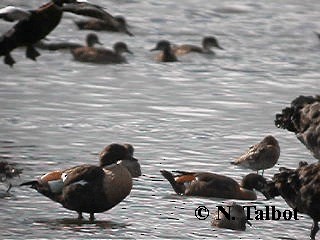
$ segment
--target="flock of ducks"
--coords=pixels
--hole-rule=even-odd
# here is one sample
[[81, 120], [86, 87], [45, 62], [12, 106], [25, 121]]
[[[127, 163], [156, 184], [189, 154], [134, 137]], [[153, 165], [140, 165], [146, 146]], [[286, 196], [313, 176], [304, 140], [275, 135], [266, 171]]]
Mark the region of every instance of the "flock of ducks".
[[[126, 44], [122, 42], [115, 43], [113, 49], [97, 48], [93, 44], [101, 44], [96, 34], [92, 33], [87, 36], [86, 46], [76, 43], [63, 42], [57, 43], [49, 43], [43, 40], [59, 23], [64, 12], [91, 17], [87, 20], [75, 21], [75, 23], [80, 30], [106, 31], [121, 32], [130, 36], [134, 36], [128, 29], [125, 18], [121, 16], [113, 16], [107, 12], [100, 6], [86, 2], [74, 0], [53, 0], [48, 3], [35, 10], [26, 10], [19, 8], [10, 6], [0, 9], [0, 18], [10, 22], [18, 20], [18, 23], [0, 38], [0, 56], [4, 56], [4, 63], [12, 67], [16, 63], [9, 52], [18, 47], [26, 46], [26, 57], [35, 61], [40, 54], [35, 48], [46, 49], [52, 51], [70, 49], [75, 61], [105, 64], [112, 64], [127, 63], [126, 59], [122, 53], [132, 53]], [[180, 45], [172, 45], [169, 41], [163, 40], [159, 41], [153, 51], [157, 50], [162, 51], [154, 58], [160, 62], [173, 62], [178, 61], [177, 57], [192, 52], [207, 54], [215, 54], [210, 48], [214, 47], [222, 49], [215, 37], [211, 36], [203, 37], [202, 46], [197, 46], [188, 44]]]
[[[254, 190], [259, 191], [268, 199], [280, 196], [287, 202], [290, 207], [297, 209], [301, 213], [309, 215], [313, 220], [310, 238], [314, 239], [319, 228], [318, 223], [320, 219], [320, 163], [309, 164], [301, 161], [296, 169], [280, 168], [278, 173], [270, 180], [263, 178], [263, 171], [273, 167], [278, 161], [280, 154], [279, 142], [272, 136], [268, 135], [260, 142], [252, 146], [241, 156], [231, 163], [256, 171], [245, 176], [240, 184], [232, 178], [226, 176], [208, 172], [169, 171], [165, 170], [160, 171], [163, 176], [171, 185], [174, 191], [179, 195], [213, 197], [231, 199], [256, 200], [257, 196]], [[123, 17], [114, 17], [106, 12], [99, 6], [74, 0], [53, 0], [35, 10], [27, 11], [23, 9], [12, 7], [7, 7], [0, 10], [0, 17], [7, 21], [19, 21], [16, 25], [0, 38], [0, 56], [4, 56], [4, 63], [12, 66], [15, 62], [11, 55], [11, 51], [19, 47], [26, 47], [26, 57], [35, 60], [40, 54], [35, 48], [54, 50], [69, 49], [76, 61], [108, 64], [109, 63], [125, 63], [126, 59], [121, 54], [126, 53], [132, 53], [124, 42], [115, 43], [113, 49], [95, 48], [95, 44], [101, 44], [96, 34], [88, 34], [86, 40], [86, 47], [76, 43], [47, 43], [41, 40], [47, 36], [59, 23], [64, 11], [91, 17], [90, 20], [75, 22], [79, 29], [84, 29], [114, 31], [122, 32], [132, 36]], [[141, 169], [138, 160], [133, 157], [134, 149], [132, 145], [114, 143], [105, 147], [99, 155], [99, 165], [82, 165], [67, 169], [50, 172], [35, 180], [22, 183], [21, 186], [29, 186], [50, 199], [59, 203], [66, 208], [77, 212], [79, 220], [83, 218], [83, 213], [90, 213], [90, 221], [94, 221], [94, 213], [104, 212], [115, 206], [128, 196], [132, 188], [132, 178], [141, 176]], [[291, 106], [283, 109], [281, 113], [276, 115], [275, 126], [295, 133], [297, 138], [313, 153], [314, 157], [320, 160], [320, 96], [300, 96], [292, 101]], [[157, 57], [157, 61], [168, 62], [178, 61], [176, 57], [190, 52], [207, 53], [212, 53], [211, 47], [222, 48], [214, 37], [204, 37], [201, 47], [190, 45], [171, 45], [169, 41], [161, 40], [151, 51], [162, 51]], [[245, 230], [246, 221], [242, 207], [234, 203], [232, 210], [236, 217], [232, 220], [223, 219], [218, 221], [214, 218], [211, 225], [238, 230]], [[0, 180], [4, 182], [19, 175], [23, 172], [7, 162], [0, 162]], [[262, 169], [262, 175], [257, 174]]]
[[[280, 167], [279, 172], [274, 175], [272, 179], [268, 179], [258, 174], [258, 171], [272, 168], [278, 161], [280, 154], [280, 148], [278, 142], [273, 136], [269, 135], [260, 142], [250, 147], [243, 155], [236, 159], [232, 163], [257, 172], [247, 174], [240, 183], [227, 176], [209, 172], [189, 172], [180, 170], [171, 172], [166, 170], [160, 170], [163, 177], [167, 180], [178, 195], [192, 196], [211, 197], [227, 199], [256, 200], [257, 196], [254, 190], [261, 192], [267, 200], [281, 196], [291, 208], [308, 215], [313, 219], [313, 225], [311, 230], [310, 239], [314, 239], [319, 228], [318, 223], [320, 219], [320, 163], [311, 164], [301, 161], [296, 169], [291, 169]], [[29, 186], [35, 190], [66, 208], [77, 212], [79, 220], [83, 218], [83, 213], [88, 213], [92, 222], [96, 213], [107, 211], [122, 201], [129, 195], [133, 185], [132, 179], [141, 176], [141, 168], [138, 160], [134, 156], [134, 147], [130, 144], [124, 144], [112, 143], [104, 148], [99, 155], [99, 166], [86, 164], [66, 169], [47, 173], [35, 180], [24, 182], [19, 186]], [[317, 157], [319, 152], [319, 142], [315, 140], [320, 138], [319, 131], [310, 131], [310, 129], [319, 129], [320, 111], [320, 96], [300, 96], [293, 100], [290, 107], [284, 108], [280, 114], [276, 114], [275, 125], [296, 133], [298, 140], [309, 139], [301, 142]], [[231, 220], [223, 217], [219, 220], [215, 218], [217, 213], [213, 214], [212, 226], [237, 230], [245, 230], [247, 221], [242, 206], [233, 203], [231, 209]], [[22, 171], [7, 162], [0, 162], [0, 178], [3, 182], [20, 175]]]

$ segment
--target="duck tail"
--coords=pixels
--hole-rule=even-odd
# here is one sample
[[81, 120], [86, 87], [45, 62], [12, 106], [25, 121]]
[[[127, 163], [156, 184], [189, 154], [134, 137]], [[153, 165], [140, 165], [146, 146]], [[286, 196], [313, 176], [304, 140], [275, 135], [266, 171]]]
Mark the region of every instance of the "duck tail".
[[37, 188], [39, 184], [40, 183], [36, 180], [31, 181], [25, 182], [19, 185], [20, 186], [30, 186], [32, 188], [37, 189]]
[[162, 170], [160, 171], [163, 177], [167, 179], [173, 188], [176, 193], [180, 195], [184, 194], [185, 190], [185, 187], [183, 183], [179, 183], [175, 181], [174, 175], [170, 172], [165, 170]]

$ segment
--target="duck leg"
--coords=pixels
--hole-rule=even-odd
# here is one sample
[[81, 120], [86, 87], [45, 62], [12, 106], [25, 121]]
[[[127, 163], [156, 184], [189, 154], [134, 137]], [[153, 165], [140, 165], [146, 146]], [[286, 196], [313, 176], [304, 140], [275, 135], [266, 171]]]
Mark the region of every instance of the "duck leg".
[[10, 183], [9, 182], [9, 186], [7, 190], [6, 191], [8, 194], [11, 188], [12, 188], [12, 184]]
[[94, 213], [90, 213], [90, 216], [89, 221], [92, 222], [95, 220]]
[[9, 53], [5, 55], [4, 59], [4, 63], [10, 66], [11, 68], [16, 62], [15, 61], [10, 54], [11, 53]]
[[78, 212], [78, 220], [82, 220], [83, 218], [82, 212]]
[[26, 57], [31, 59], [35, 61], [36, 61], [36, 58], [41, 55], [40, 54], [32, 45], [28, 45], [30, 46], [27, 46], [26, 53]]
[[310, 238], [311, 240], [315, 240], [315, 237], [319, 229], [318, 222], [315, 220], [313, 220], [313, 224], [311, 230]]

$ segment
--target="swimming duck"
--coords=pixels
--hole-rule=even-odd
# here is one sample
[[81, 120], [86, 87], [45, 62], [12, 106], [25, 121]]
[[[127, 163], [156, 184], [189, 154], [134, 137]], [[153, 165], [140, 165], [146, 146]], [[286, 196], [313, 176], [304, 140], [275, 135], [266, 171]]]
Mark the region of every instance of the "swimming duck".
[[90, 221], [94, 221], [94, 213], [98, 213], [106, 211], [112, 208], [118, 204], [128, 196], [132, 188], [132, 178], [130, 173], [126, 167], [118, 163], [119, 160], [126, 159], [129, 154], [127, 148], [123, 145], [114, 143], [114, 144], [109, 145], [108, 151], [100, 158], [100, 165], [96, 166], [87, 164], [78, 166], [64, 170], [59, 170], [48, 173], [36, 180], [23, 183], [20, 186], [29, 185], [40, 193], [54, 201], [60, 203], [63, 207], [78, 212], [78, 219], [83, 219], [82, 213], [85, 212], [90, 214]]
[[281, 113], [276, 114], [275, 124], [278, 128], [282, 128], [295, 133], [296, 137], [306, 146], [306, 148], [310, 150], [314, 157], [320, 160], [320, 99], [320, 95], [316, 96], [300, 96], [296, 98], [291, 102], [291, 106], [283, 109]]
[[[125, 143], [127, 144], [123, 144], [123, 145], [127, 150], [128, 155], [117, 163], [121, 164], [126, 167], [131, 174], [133, 178], [135, 178], [141, 176], [141, 168], [139, 163], [137, 159], [133, 157], [134, 153], [134, 149], [132, 145]], [[100, 153], [100, 159], [104, 157], [104, 155], [108, 153], [110, 150], [110, 145], [107, 145]]]
[[12, 186], [12, 183], [9, 181], [15, 177], [20, 176], [21, 172], [22, 174], [22, 169], [19, 169], [15, 167], [15, 164], [11, 164], [6, 161], [0, 161], [0, 182], [4, 182], [8, 184], [9, 186], [7, 190], [7, 192], [9, 192]]
[[272, 136], [268, 135], [260, 142], [259, 143], [252, 146], [241, 156], [233, 162], [232, 163], [232, 164], [237, 165], [257, 171], [262, 170], [262, 176], [264, 171], [266, 169], [272, 168], [277, 162], [279, 158], [280, 154], [280, 147], [277, 140]]
[[176, 57], [171, 48], [171, 46], [170, 42], [165, 40], [162, 40], [158, 42], [155, 48], [154, 48], [149, 51], [154, 51], [158, 50], [162, 51], [161, 53], [156, 56], [156, 61], [161, 62], [173, 62], [178, 61]]
[[220, 49], [223, 50], [223, 49], [218, 43], [217, 39], [215, 37], [209, 36], [211, 37], [204, 37], [202, 41], [202, 47], [197, 46], [188, 44], [180, 45], [174, 45], [172, 48], [173, 51], [175, 55], [179, 56], [187, 54], [193, 52], [199, 53], [214, 54], [214, 53], [211, 49], [211, 47], [215, 47]]
[[[83, 45], [79, 43], [68, 42], [54, 43], [48, 43], [43, 41], [39, 41], [39, 42], [35, 44], [36, 47], [42, 49], [53, 51], [58, 50], [64, 50], [69, 49], [67, 50], [83, 47]], [[98, 36], [96, 34], [92, 33], [91, 33], [86, 36], [86, 43], [87, 47], [92, 47], [95, 45], [93, 44], [98, 44], [102, 45], [102, 44], [99, 40]]]
[[213, 214], [211, 225], [219, 228], [223, 228], [241, 231], [245, 231], [246, 229], [246, 223], [247, 223], [251, 226], [252, 224], [248, 221], [243, 208], [242, 206], [237, 204], [234, 201], [232, 204], [228, 204], [222, 207], [227, 211], [230, 209], [230, 219], [228, 219], [225, 215], [220, 212], [220, 214], [216, 209]]
[[267, 183], [265, 179], [260, 175], [252, 173], [245, 176], [242, 180], [241, 184], [238, 184], [235, 180], [231, 178], [226, 176], [213, 173], [205, 172], [194, 172], [174, 171], [178, 174], [174, 176], [171, 172], [164, 170], [160, 170], [161, 174], [167, 179], [177, 194], [181, 195], [192, 196], [214, 197], [218, 198], [233, 199], [252, 200], [256, 200], [257, 198], [256, 194], [253, 190], [255, 189], [263, 193], [265, 187]]
[[[41, 54], [32, 46], [37, 42], [49, 34], [59, 23], [61, 19], [63, 11], [62, 12], [61, 8], [64, 2], [63, 0], [53, 0], [48, 3], [42, 6], [35, 10], [25, 11], [24, 18], [22, 13], [17, 15], [19, 16], [14, 19], [13, 9], [7, 9], [7, 16], [13, 20], [19, 20], [17, 24], [12, 28], [0, 37], [0, 56], [4, 56], [4, 63], [12, 67], [15, 62], [10, 53], [13, 50], [18, 47], [26, 46], [26, 57], [35, 60]], [[6, 14], [2, 11], [3, 19]]]
[[[128, 35], [132, 36], [134, 35], [130, 32], [129, 32], [125, 23], [124, 18], [120, 18], [112, 16], [112, 15], [104, 10], [104, 8], [98, 5], [93, 4], [86, 2], [75, 2], [77, 3], [72, 3], [68, 4], [63, 7], [63, 11], [85, 16], [91, 17], [96, 19], [100, 19], [100, 21], [95, 22], [97, 23], [92, 23], [88, 24], [82, 21], [78, 24], [76, 21], [76, 23], [80, 29], [83, 29], [98, 30], [99, 27], [94, 27], [97, 29], [93, 29], [93, 25], [100, 25], [100, 27], [104, 27], [104, 29], [99, 29], [102, 30], [106, 30], [111, 27], [111, 31], [115, 31], [127, 33]], [[87, 26], [88, 28], [85, 27]]]
[[115, 26], [113, 21], [102, 20], [100, 19], [91, 19], [87, 20], [75, 21], [75, 23], [81, 31], [82, 30], [87, 30], [104, 31], [119, 32], [123, 32], [129, 35], [130, 36], [134, 36], [127, 28], [127, 23], [124, 17], [120, 16], [115, 16], [114, 19], [119, 23]]
[[133, 54], [128, 48], [126, 44], [122, 42], [116, 42], [113, 47], [113, 51], [108, 49], [99, 48], [87, 47], [83, 47], [79, 48], [71, 49], [71, 52], [73, 56], [76, 61], [85, 62], [97, 63], [104, 64], [113, 64], [128, 63], [123, 55], [122, 57], [122, 53], [126, 52], [132, 54]]
[[320, 220], [320, 207], [319, 203], [320, 195], [320, 163], [313, 164], [309, 164], [305, 162], [300, 162], [298, 168], [294, 169], [288, 169], [283, 167], [279, 169], [281, 172], [274, 175], [272, 181], [268, 182], [268, 187], [266, 191], [267, 192], [266, 196], [269, 195], [268, 200], [277, 196], [281, 196], [291, 208], [295, 209], [299, 212], [309, 215], [313, 220], [313, 225], [311, 229], [310, 238], [314, 240], [317, 233], [319, 229], [318, 223]]

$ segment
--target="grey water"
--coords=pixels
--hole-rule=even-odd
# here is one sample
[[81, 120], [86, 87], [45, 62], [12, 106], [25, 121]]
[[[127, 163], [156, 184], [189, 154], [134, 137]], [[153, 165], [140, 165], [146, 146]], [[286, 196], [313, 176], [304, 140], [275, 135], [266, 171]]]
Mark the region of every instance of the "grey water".
[[[117, 41], [125, 41], [134, 55], [127, 55], [128, 64], [118, 65], [97, 65], [74, 62], [69, 52], [50, 52], [43, 50], [36, 63], [25, 58], [24, 48], [14, 50], [13, 56], [18, 63], [12, 68], [0, 63], [0, 157], [23, 168], [23, 173], [16, 183], [33, 179], [49, 171], [66, 168], [85, 163], [96, 164], [99, 152], [104, 146], [113, 142], [130, 143], [135, 147], [135, 157], [139, 159], [142, 166], [143, 176], [135, 180], [131, 194], [121, 203], [105, 213], [96, 214], [97, 221], [93, 223], [75, 221], [77, 214], [62, 207], [29, 188], [13, 187], [10, 193], [0, 198], [0, 239], [201, 239], [206, 238], [229, 239], [308, 239], [312, 222], [309, 216], [298, 214], [299, 220], [281, 221], [252, 221], [253, 226], [242, 232], [210, 227], [210, 217], [199, 221], [195, 216], [195, 209], [202, 204], [212, 211], [220, 204], [231, 200], [177, 196], [160, 174], [159, 170], [209, 171], [229, 176], [239, 181], [251, 170], [234, 167], [228, 163], [270, 133], [278, 139], [281, 149], [280, 159], [275, 167], [264, 172], [268, 179], [282, 166], [295, 168], [300, 160], [311, 162], [316, 161], [292, 133], [276, 128], [274, 124], [275, 116], [297, 96], [319, 94], [320, 80], [320, 41], [313, 32], [320, 31], [320, 5], [317, 0], [302, 1], [289, 0], [279, 1], [228, 0], [144, 1], [132, 0], [112, 1], [92, 0], [91, 2], [102, 5], [112, 14], [125, 16], [135, 37], [117, 33], [99, 32], [99, 38], [108, 49]], [[199, 45], [203, 36], [214, 35], [225, 50], [216, 50], [215, 57], [193, 54], [181, 57], [177, 63], [158, 63], [154, 61], [155, 52], [150, 52], [158, 40], [166, 39], [177, 44], [187, 43]], [[78, 31], [73, 21], [82, 17], [65, 13], [60, 25], [46, 38], [51, 41], [66, 41], [83, 42], [88, 31]], [[261, 207], [273, 205], [282, 210], [290, 209], [281, 197], [268, 201], [259, 193], [257, 201], [236, 201], [240, 204]], [[10, 5], [31, 9], [36, 8], [46, 1], [2, 0], [0, 8]], [[14, 24], [0, 21], [0, 33], [5, 33]]]

